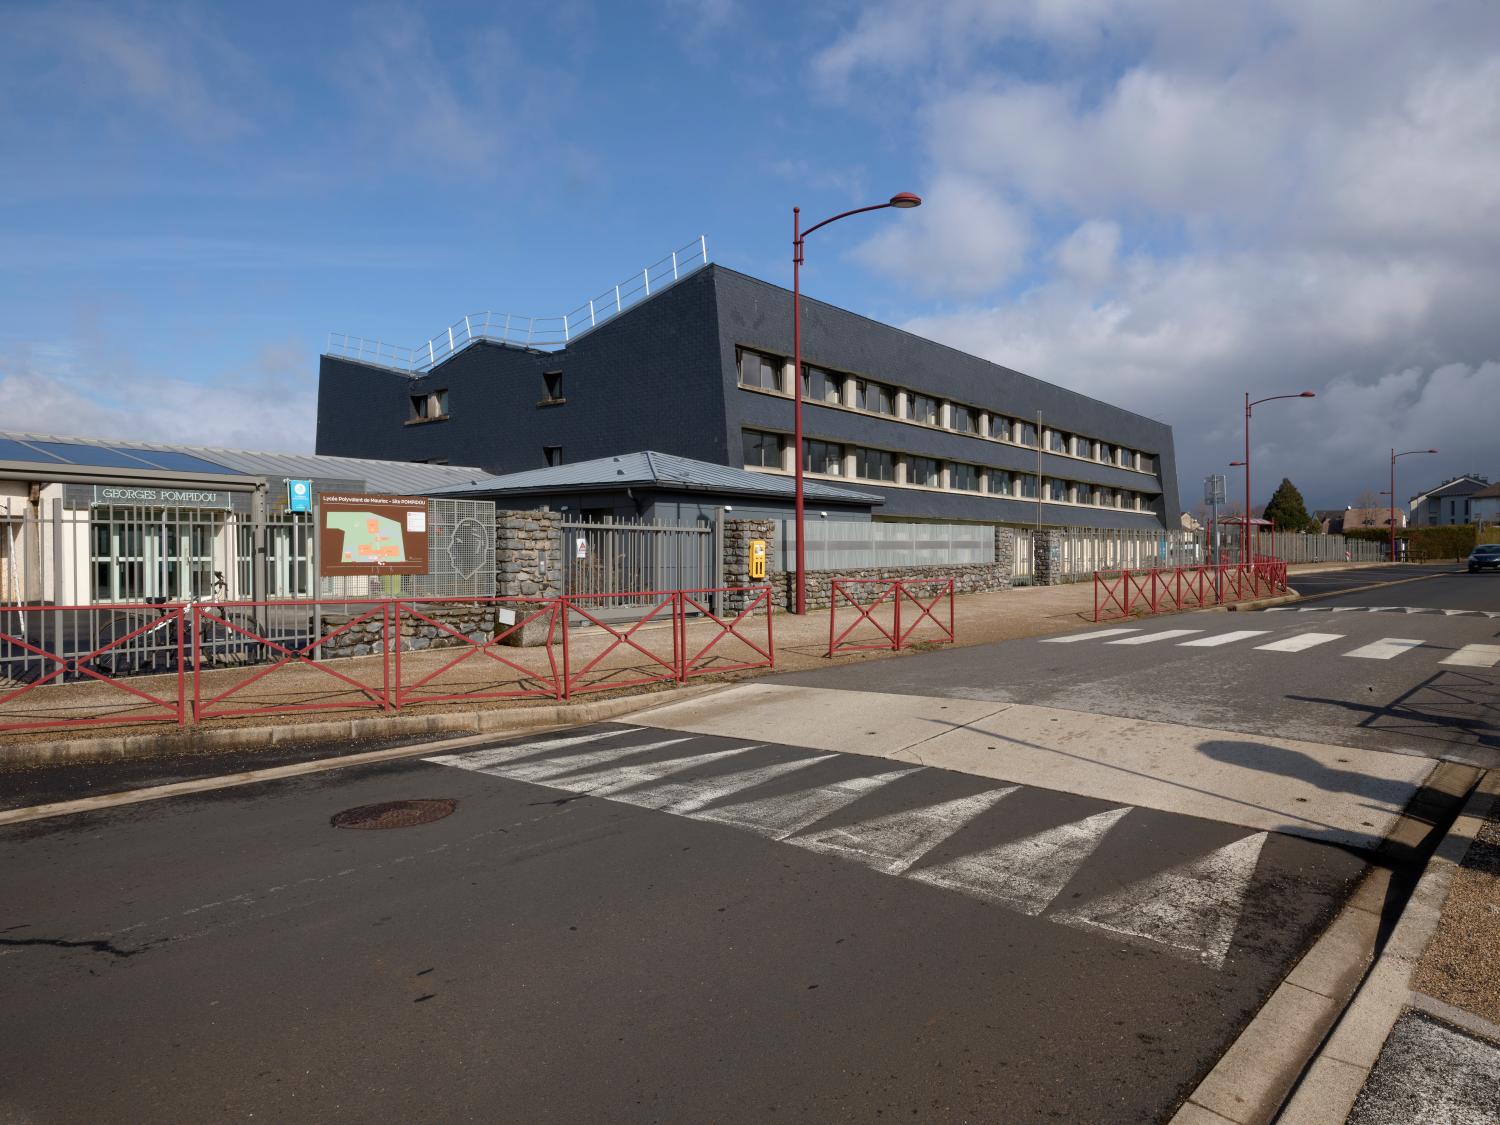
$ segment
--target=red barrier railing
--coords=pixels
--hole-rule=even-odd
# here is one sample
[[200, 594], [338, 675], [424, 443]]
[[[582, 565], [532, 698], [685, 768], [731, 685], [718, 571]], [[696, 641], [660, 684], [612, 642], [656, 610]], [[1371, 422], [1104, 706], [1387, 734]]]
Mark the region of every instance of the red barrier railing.
[[[560, 598], [561, 611], [565, 616], [575, 614], [613, 638], [605, 647], [576, 672], [571, 671], [570, 631], [566, 621], [562, 634], [563, 681], [562, 698], [599, 690], [681, 680], [680, 615], [680, 599], [678, 593], [631, 592], [618, 594]], [[614, 599], [636, 605], [655, 598], [661, 599], [625, 629], [617, 628], [582, 606], [584, 601], [592, 602], [599, 613], [604, 612], [604, 607], [596, 604]], [[615, 673], [628, 673], [630, 669], [607, 670], [600, 667], [606, 658], [622, 646], [644, 656], [652, 672], [627, 678], [616, 678]], [[651, 621], [663, 619], [670, 624], [670, 656], [664, 656], [635, 639], [638, 632]], [[598, 669], [594, 680], [585, 680]]]
[[[463, 607], [474, 603], [472, 598], [397, 600], [391, 638], [393, 651], [394, 706], [398, 708], [410, 704], [462, 700], [540, 697], [564, 699], [564, 678], [554, 642], [565, 625], [559, 599], [542, 601], [520, 598], [494, 598], [482, 603], [496, 614], [491, 632], [476, 636], [432, 615], [443, 606]], [[524, 665], [500, 651], [521, 640], [528, 625], [545, 622], [547, 665], [545, 672]], [[425, 655], [436, 655], [438, 666], [425, 671], [409, 636], [424, 628], [448, 642], [445, 647], [425, 649]], [[499, 614], [509, 608], [516, 619], [502, 630]], [[455, 647], [462, 651], [448, 659]]]
[[[681, 638], [679, 650], [682, 654], [681, 677], [684, 681], [694, 676], [723, 672], [775, 666], [771, 591], [769, 587], [737, 587], [718, 590], [686, 590], [677, 592], [680, 602], [678, 619]], [[750, 600], [732, 620], [728, 621], [708, 609], [702, 602], [715, 592], [723, 594], [751, 595]], [[700, 615], [702, 622], [716, 626], [707, 642], [691, 653], [687, 636], [689, 612]], [[730, 656], [721, 651], [715, 656], [710, 655], [724, 642], [735, 639], [760, 659]], [[763, 647], [746, 634], [754, 623], [757, 610], [764, 610], [765, 638]]]
[[[828, 656], [851, 651], [899, 651], [924, 621], [929, 621], [938, 628], [944, 641], [953, 642], [956, 637], [954, 603], [955, 581], [950, 578], [940, 579], [834, 579], [831, 585]], [[838, 628], [840, 609], [854, 609], [855, 617], [841, 632]], [[902, 610], [904, 602], [916, 607], [916, 614], [903, 629]], [[868, 625], [879, 640], [869, 637], [850, 639], [862, 625]], [[940, 605], [946, 600], [947, 624], [942, 623]], [[917, 593], [913, 588], [937, 591], [929, 598]], [[860, 593], [874, 594], [862, 599]]]
[[1287, 592], [1287, 564], [1282, 560], [1262, 559], [1249, 566], [1230, 565], [1163, 568], [1094, 572], [1094, 622], [1158, 613], [1168, 609], [1177, 610], [1224, 604], [1278, 595]]
[[[184, 618], [183, 606], [146, 604], [134, 616], [114, 611], [102, 623], [96, 606], [0, 607], [0, 709], [23, 699], [22, 721], [0, 721], [0, 732], [60, 726], [109, 725], [188, 721], [185, 699]], [[93, 708], [102, 714], [56, 716], [50, 701], [52, 693], [30, 694], [65, 681], [107, 684], [109, 693], [94, 693], [87, 702], [104, 705]], [[149, 649], [176, 678], [174, 696], [158, 695], [126, 682], [121, 673]], [[131, 701], [149, 707], [144, 713], [122, 713], [109, 707]]]
[[[772, 591], [766, 586], [580, 597], [328, 599], [102, 606], [0, 607], [0, 730], [153, 722], [190, 723], [210, 719], [308, 711], [364, 709], [391, 711], [421, 703], [532, 697], [564, 700], [591, 692], [689, 679], [724, 672], [775, 666]], [[54, 689], [79, 686], [93, 680], [111, 689], [82, 697]], [[737, 613], [712, 610], [716, 596], [735, 596], [745, 603]], [[546, 630], [538, 645], [510, 649], [528, 628]], [[631, 621], [610, 620], [612, 605], [622, 601]], [[174, 690], [162, 690], [160, 676], [174, 677]]]
[[[304, 711], [359, 709], [392, 710], [390, 662], [382, 658], [379, 682], [364, 682], [330, 666], [323, 649], [356, 632], [377, 632], [382, 653], [389, 652], [392, 601], [360, 599], [309, 602], [286, 600], [204, 604], [192, 604], [193, 714], [197, 720]], [[288, 668], [310, 668], [338, 683], [337, 697], [318, 699], [316, 690], [301, 685], [299, 699], [255, 698], [243, 693]], [[210, 687], [205, 674], [216, 670], [216, 654], [228, 656], [223, 664], [247, 666], [255, 671], [219, 691], [225, 676], [217, 675]], [[325, 629], [322, 612], [343, 608], [347, 619]], [[319, 680], [325, 691], [332, 691], [335, 685]]]

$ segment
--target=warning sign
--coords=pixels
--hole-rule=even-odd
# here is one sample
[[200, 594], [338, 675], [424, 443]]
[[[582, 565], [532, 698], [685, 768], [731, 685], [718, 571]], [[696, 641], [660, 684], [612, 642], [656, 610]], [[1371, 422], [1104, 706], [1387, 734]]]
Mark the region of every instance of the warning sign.
[[325, 576], [396, 574], [425, 574], [428, 570], [427, 500], [423, 497], [373, 495], [324, 494], [319, 496], [319, 574]]

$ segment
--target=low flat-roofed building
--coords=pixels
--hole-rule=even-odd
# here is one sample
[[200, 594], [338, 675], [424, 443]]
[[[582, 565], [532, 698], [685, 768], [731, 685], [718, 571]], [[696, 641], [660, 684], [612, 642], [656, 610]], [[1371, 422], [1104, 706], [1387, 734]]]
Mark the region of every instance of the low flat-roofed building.
[[[310, 515], [288, 511], [288, 482], [308, 480], [313, 497], [323, 492], [426, 495], [486, 476], [477, 468], [0, 431], [0, 602], [81, 605], [208, 596], [216, 574], [222, 574], [231, 598], [305, 596], [314, 590], [314, 548]], [[253, 565], [259, 551], [264, 565]]]

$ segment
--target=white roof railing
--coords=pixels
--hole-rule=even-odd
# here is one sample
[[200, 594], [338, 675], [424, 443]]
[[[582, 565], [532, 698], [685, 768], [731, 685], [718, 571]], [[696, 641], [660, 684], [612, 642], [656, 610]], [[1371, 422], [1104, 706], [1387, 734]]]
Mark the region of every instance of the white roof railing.
[[544, 350], [559, 349], [628, 308], [707, 264], [706, 237], [701, 236], [564, 315], [543, 317], [491, 312], [470, 314], [422, 344], [412, 347], [336, 332], [329, 333], [325, 353], [414, 375], [423, 374], [473, 343], [484, 340]]

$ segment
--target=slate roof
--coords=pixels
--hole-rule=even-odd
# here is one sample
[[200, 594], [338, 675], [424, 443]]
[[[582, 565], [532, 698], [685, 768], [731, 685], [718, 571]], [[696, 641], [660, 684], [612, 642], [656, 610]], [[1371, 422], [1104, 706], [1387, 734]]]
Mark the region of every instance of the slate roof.
[[[630, 486], [651, 486], [689, 491], [784, 497], [794, 496], [794, 480], [791, 476], [750, 471], [653, 451], [644, 451], [492, 477], [444, 490], [446, 496], [503, 494], [507, 493], [581, 491]], [[804, 480], [804, 496], [809, 500], [865, 504], [883, 504], [881, 495], [828, 484], [819, 480]]]
[[[483, 468], [451, 466], [294, 453], [267, 452], [204, 446], [10, 432], [0, 432], [5, 454], [0, 460], [34, 462], [38, 467], [92, 467], [133, 468], [131, 454], [140, 453], [140, 469], [145, 475], [158, 468], [209, 475], [217, 468], [225, 476], [266, 478], [279, 482], [282, 478], [360, 481], [373, 493], [424, 494], [486, 476]], [[152, 453], [166, 454], [167, 458], [153, 464]], [[77, 454], [69, 454], [67, 447], [78, 449]]]

